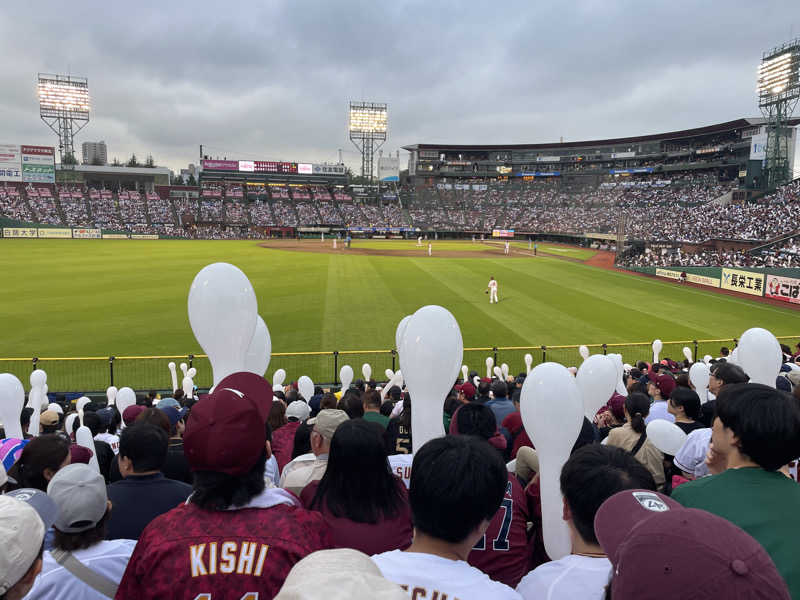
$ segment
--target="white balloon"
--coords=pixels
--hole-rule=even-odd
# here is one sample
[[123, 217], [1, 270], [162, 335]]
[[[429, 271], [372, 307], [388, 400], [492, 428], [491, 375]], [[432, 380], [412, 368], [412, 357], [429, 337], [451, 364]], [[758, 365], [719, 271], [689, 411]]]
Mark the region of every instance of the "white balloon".
[[345, 365], [340, 368], [339, 376], [341, 384], [341, 390], [346, 391], [349, 387], [352, 382], [354, 377], [354, 373], [352, 367], [348, 365]]
[[703, 357], [703, 361], [706, 365], [710, 364], [710, 361], [714, 358], [710, 355], [706, 355]]
[[504, 381], [508, 378], [509, 374], [509, 365], [505, 363], [501, 363], [501, 370], [503, 377]]
[[617, 382], [617, 369], [614, 361], [607, 356], [600, 354], [596, 354], [586, 359], [579, 368], [576, 378], [584, 409], [584, 415], [591, 421], [595, 416], [598, 410], [607, 403], [615, 391]]
[[480, 382], [480, 379], [477, 375], [473, 377], [473, 381], [472, 382], [476, 389], [477, 389]]
[[[27, 433], [32, 436], [38, 436], [39, 433], [41, 410], [39, 406], [35, 406], [37, 407], [32, 407], [33, 411], [31, 414]], [[39, 399], [35, 400], [37, 404], [41, 404], [40, 403]]]
[[362, 373], [365, 382], [370, 380], [371, 379], [372, 371], [371, 365], [367, 364], [369, 363], [364, 363], [362, 366]]
[[286, 372], [284, 369], [280, 368], [274, 372], [273, 377], [273, 384], [276, 385], [283, 386], [286, 376]]
[[41, 393], [41, 399], [42, 403], [41, 406], [42, 410], [46, 410], [46, 406], [47, 406], [49, 402], [47, 394], [48, 394], [48, 386], [46, 383], [42, 386]]
[[55, 412], [59, 414], [63, 414], [63, 409], [60, 404], [54, 403], [49, 403], [47, 409]]
[[92, 454], [88, 464], [98, 472], [100, 472], [99, 464], [97, 458], [97, 454], [93, 438], [90, 429], [82, 424], [76, 432], [75, 438], [77, 444], [90, 450]]
[[214, 263], [203, 268], [192, 281], [188, 296], [188, 311], [190, 324], [196, 339], [207, 355], [211, 364], [214, 385], [230, 374], [241, 371], [244, 367], [246, 354], [256, 328], [258, 313], [257, 300], [251, 283], [241, 270], [229, 263]]
[[683, 354], [685, 357], [690, 363], [693, 362], [693, 355], [689, 347], [684, 347], [682, 351], [683, 351]]
[[693, 363], [689, 370], [689, 378], [692, 385], [695, 389], [701, 401], [701, 404], [708, 401], [708, 387], [710, 375], [710, 370], [707, 364], [703, 362]]
[[176, 365], [174, 362], [169, 362], [167, 366], [170, 372], [171, 377], [172, 389], [174, 393], [178, 388], [177, 380]]
[[381, 391], [381, 400], [385, 399], [390, 389], [395, 386], [402, 387], [403, 383], [402, 371], [398, 369], [398, 371], [394, 373], [392, 378], [390, 378], [387, 384]]
[[526, 374], [529, 374], [532, 369], [532, 365], [533, 359], [532, 355], [530, 353], [526, 353], [524, 356], [524, 360], [526, 367]]
[[395, 347], [398, 352], [402, 344], [402, 339], [409, 321], [410, 321], [412, 315], [407, 315], [400, 321], [398, 325], [396, 330], [395, 343]]
[[457, 321], [449, 311], [440, 306], [428, 305], [416, 311], [407, 325], [400, 352], [400, 365], [413, 402], [412, 419], [412, 451], [417, 452], [427, 441], [445, 434], [442, 419], [444, 401], [458, 375], [463, 356], [463, 341]]
[[540, 468], [540, 486], [543, 532], [546, 551], [551, 559], [556, 560], [570, 553], [571, 545], [569, 530], [562, 518], [563, 510], [559, 479], [562, 468], [569, 456], [582, 426], [584, 415], [584, 410], [576, 380], [561, 364], [549, 362], [538, 365], [527, 376], [521, 392], [521, 415], [526, 430], [537, 450]]
[[185, 377], [187, 373], [188, 367], [187, 363], [181, 363], [180, 366], [180, 368], [184, 377]]
[[494, 364], [494, 359], [490, 356], [485, 359], [487, 377], [491, 378], [492, 374], [492, 368]]
[[653, 358], [653, 362], [656, 363], [659, 361], [659, 357], [660, 353], [663, 348], [663, 342], [659, 339], [655, 339], [652, 344]]
[[387, 368], [384, 373], [387, 380], [387, 381], [392, 379], [394, 375], [394, 372], [390, 369]]
[[496, 366], [493, 368], [493, 372], [494, 376], [501, 380], [503, 379], [503, 374], [501, 368], [502, 367]]
[[194, 394], [194, 384], [192, 378], [187, 375], [187, 376], [183, 378], [181, 387], [184, 393], [184, 396], [188, 399], [193, 398]]
[[267, 326], [262, 317], [257, 315], [257, 321], [255, 330], [249, 344], [245, 355], [244, 370], [262, 376], [266, 373], [271, 357], [271, 337]]
[[729, 362], [733, 364], [739, 364], [738, 357], [738, 346], [732, 350], [727, 358], [727, 362]]
[[[115, 403], [115, 401], [118, 391], [117, 387], [113, 386], [107, 387], [106, 393], [108, 404], [108, 406], [113, 406]], [[172, 363], [174, 367], [174, 363]]]
[[682, 429], [673, 423], [664, 419], [653, 419], [646, 427], [647, 438], [651, 441], [656, 448], [665, 454], [674, 456], [680, 449], [686, 441], [687, 435]]
[[79, 417], [77, 413], [72, 413], [66, 416], [64, 427], [65, 427], [65, 432], [69, 435], [73, 434], [72, 433], [75, 419]]
[[187, 377], [194, 379], [196, 376], [197, 372], [196, 368], [192, 367], [193, 368], [188, 369], [187, 373]]
[[462, 365], [461, 370], [462, 376], [462, 380], [467, 383], [468, 377], [468, 369], [467, 365]]
[[76, 409], [78, 413], [80, 420], [81, 426], [83, 426], [84, 418], [84, 406], [92, 401], [89, 398], [85, 396], [79, 398], [76, 402]]
[[770, 331], [762, 328], [751, 328], [743, 333], [737, 346], [738, 354], [737, 358], [738, 363], [750, 378], [750, 383], [760, 383], [774, 388], [783, 360], [783, 355], [778, 341]]
[[628, 393], [624, 382], [622, 378], [624, 373], [624, 368], [621, 354], [608, 354], [607, 357], [610, 358], [613, 362], [617, 371], [616, 388], [617, 393], [623, 396], [627, 397]]
[[136, 404], [136, 395], [133, 389], [129, 387], [123, 387], [118, 390], [116, 398], [116, 406], [121, 415], [125, 410], [127, 408]]
[[626, 363], [624, 364], [623, 365], [623, 372], [625, 373], [629, 373], [632, 369], [633, 368], [631, 364]]
[[45, 384], [47, 380], [47, 376], [46, 372], [40, 369], [36, 369], [31, 373], [29, 378], [31, 387], [41, 388]]
[[283, 390], [283, 385], [279, 384], [273, 384], [272, 388], [274, 393], [279, 391], [282, 392]]
[[587, 346], [586, 345], [583, 345], [579, 346], [579, 353], [581, 357], [585, 360], [589, 358], [590, 354], [590, 352]]
[[304, 400], [308, 403], [314, 395], [314, 384], [310, 377], [303, 375], [298, 380], [298, 392], [302, 395]]

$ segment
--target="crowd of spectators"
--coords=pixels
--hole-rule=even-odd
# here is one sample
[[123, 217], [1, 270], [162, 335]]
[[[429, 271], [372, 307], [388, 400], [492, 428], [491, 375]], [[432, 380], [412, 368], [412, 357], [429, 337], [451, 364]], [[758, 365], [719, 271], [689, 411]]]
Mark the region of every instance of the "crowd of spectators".
[[[297, 211], [298, 221], [301, 224], [317, 225], [321, 223], [321, 219], [319, 214], [315, 205], [308, 201], [296, 202], [295, 206]], [[296, 194], [295, 199], [299, 198]]]
[[298, 220], [297, 213], [293, 204], [288, 198], [288, 191], [286, 200], [273, 200], [271, 207], [277, 225], [293, 227], [298, 225]]
[[[531, 600], [564, 598], [656, 600], [664, 597], [790, 599], [800, 594], [797, 458], [800, 454], [800, 343], [795, 354], [786, 346], [774, 386], [752, 383], [743, 368], [725, 358], [711, 359], [708, 389], [695, 390], [687, 374], [689, 361], [626, 364], [619, 387], [599, 410], [587, 413], [557, 474], [557, 497], [546, 496], [540, 473], [545, 441], [535, 449], [519, 408], [526, 375], [457, 380], [447, 393], [437, 427], [415, 431], [409, 390], [383, 382], [357, 380], [346, 389], [316, 387], [308, 399], [300, 395], [297, 382], [275, 387], [255, 373], [230, 373], [206, 396], [149, 393], [121, 412], [104, 401], [83, 404], [80, 416], [70, 402], [50, 403], [7, 418], [0, 440], [0, 528], [5, 551], [0, 556], [0, 594], [9, 599], [220, 597], [398, 599], [438, 598]], [[195, 229], [214, 239], [225, 239], [226, 228], [206, 224]], [[564, 527], [564, 548], [553, 554], [551, 527]], [[9, 436], [16, 424], [34, 432]], [[667, 428], [674, 443], [654, 434]]]
[[200, 199], [200, 215], [199, 220], [203, 222], [220, 223], [223, 221], [222, 205], [222, 200], [216, 200]]
[[35, 218], [27, 202], [20, 192], [16, 187], [8, 187], [4, 186], [0, 188], [0, 215], [4, 216], [11, 219], [26, 222], [34, 222]]
[[140, 194], [135, 191], [126, 192], [125, 190], [118, 193], [118, 198], [120, 213], [123, 223], [147, 223], [145, 203]]
[[249, 207], [251, 217], [253, 225], [260, 226], [265, 226], [277, 224], [275, 217], [274, 217], [269, 203], [265, 201], [256, 201], [251, 203]]
[[342, 217], [337, 209], [336, 205], [330, 201], [322, 201], [316, 205], [319, 212], [321, 223], [325, 225], [342, 225], [343, 221]]
[[163, 199], [153, 192], [146, 194], [147, 210], [151, 223], [156, 224], [163, 223], [175, 224], [175, 219], [170, 201]]
[[247, 206], [241, 201], [235, 201], [233, 202], [225, 202], [224, 206], [225, 216], [225, 222], [232, 224], [248, 224], [247, 211]]

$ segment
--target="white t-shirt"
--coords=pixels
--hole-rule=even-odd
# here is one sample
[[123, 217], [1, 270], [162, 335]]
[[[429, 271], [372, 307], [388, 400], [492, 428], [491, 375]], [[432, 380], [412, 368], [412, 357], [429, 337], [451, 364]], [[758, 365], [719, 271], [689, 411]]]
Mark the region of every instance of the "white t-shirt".
[[705, 463], [705, 459], [709, 448], [712, 432], [712, 428], [700, 428], [689, 433], [683, 445], [676, 454], [673, 461], [678, 468], [687, 473], [692, 474], [696, 477], [702, 477], [709, 474], [708, 468]]
[[497, 281], [498, 280], [490, 280], [488, 286], [490, 289], [494, 289], [496, 291], [498, 286]]
[[388, 458], [392, 473], [402, 479], [406, 487], [409, 488], [410, 484], [411, 468], [413, 460], [413, 453], [408, 454], [400, 454], [390, 455]]
[[108, 433], [100, 433], [93, 438], [96, 440], [103, 441], [109, 444], [115, 455], [118, 455], [119, 449], [120, 438], [116, 435]]
[[651, 405], [649, 413], [645, 419], [645, 423], [648, 424], [654, 420], [659, 419], [666, 420], [674, 424], [675, 418], [673, 415], [668, 412], [668, 405], [667, 401], [656, 401]]
[[453, 560], [430, 554], [395, 550], [371, 556], [385, 578], [398, 584], [414, 597], [414, 590], [419, 590], [415, 597], [431, 599], [435, 597], [464, 600], [521, 600], [521, 596], [511, 588], [501, 583], [493, 581], [485, 573], [463, 561]]
[[[99, 593], [77, 578], [55, 561], [50, 552], [46, 551], [43, 555], [43, 565], [41, 574], [36, 578], [35, 584], [24, 600], [72, 600], [76, 599], [87, 600], [107, 600], [107, 597]], [[103, 541], [86, 549], [74, 551], [73, 556], [90, 569], [118, 583], [120, 582], [136, 544], [136, 540], [117, 539], [109, 541]]]
[[605, 557], [590, 557], [575, 555], [568, 555], [558, 560], [544, 563], [523, 577], [516, 589], [525, 600], [602, 600], [605, 595], [605, 586], [609, 583], [611, 572], [611, 562]]

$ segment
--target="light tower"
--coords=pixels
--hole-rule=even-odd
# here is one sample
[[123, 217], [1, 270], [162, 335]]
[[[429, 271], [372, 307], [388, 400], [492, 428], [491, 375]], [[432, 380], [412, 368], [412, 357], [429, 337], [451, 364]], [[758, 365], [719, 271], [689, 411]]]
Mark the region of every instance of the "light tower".
[[759, 98], [759, 107], [766, 120], [767, 135], [765, 184], [767, 189], [772, 189], [791, 180], [791, 166], [789, 162], [791, 151], [789, 144], [792, 139], [788, 123], [800, 97], [800, 37], [776, 47], [764, 53], [759, 67], [757, 91]]
[[40, 117], [59, 138], [59, 152], [62, 166], [67, 156], [75, 160], [74, 147], [74, 135], [89, 123], [90, 103], [87, 78], [67, 75], [59, 75], [38, 73], [38, 92], [40, 108]]
[[362, 156], [361, 176], [372, 182], [373, 177], [374, 152], [381, 147], [387, 138], [387, 104], [370, 102], [350, 102], [349, 115], [349, 138]]

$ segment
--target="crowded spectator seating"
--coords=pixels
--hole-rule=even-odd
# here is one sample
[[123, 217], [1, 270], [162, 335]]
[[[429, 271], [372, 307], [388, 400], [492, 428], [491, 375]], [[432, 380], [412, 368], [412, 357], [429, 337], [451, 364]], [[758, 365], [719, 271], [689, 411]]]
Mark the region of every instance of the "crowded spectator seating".
[[294, 206], [287, 196], [287, 199], [282, 199], [274, 200], [271, 206], [273, 215], [277, 225], [293, 227], [298, 225], [298, 217]]
[[311, 194], [309, 190], [306, 186], [291, 186], [291, 195], [295, 201], [307, 201], [311, 200]]
[[200, 199], [200, 215], [199, 220], [203, 222], [219, 223], [223, 221], [223, 215], [222, 213], [223, 209], [221, 200]]
[[56, 204], [56, 200], [50, 188], [44, 186], [39, 185], [35, 186], [30, 186], [25, 189], [30, 205], [38, 216], [38, 222], [43, 224], [56, 225], [62, 225], [63, 223]]
[[145, 202], [138, 191], [130, 191], [122, 190], [117, 194], [120, 211], [123, 223], [127, 224], [132, 223], [143, 224], [147, 223], [146, 209]]
[[286, 200], [290, 199], [288, 187], [281, 185], [270, 185], [269, 190], [272, 198], [276, 200]]
[[225, 189], [225, 198], [233, 200], [240, 200], [244, 198], [244, 194], [243, 187], [238, 184], [226, 184]]
[[310, 189], [315, 200], [328, 202], [333, 200], [329, 190], [323, 186], [313, 185]]
[[256, 201], [251, 204], [249, 208], [253, 225], [260, 226], [265, 226], [277, 224], [275, 217], [274, 217], [269, 203], [265, 201]]
[[0, 215], [4, 216], [11, 219], [26, 222], [35, 222], [36, 218], [32, 212], [28, 203], [17, 187], [12, 185], [5, 184], [0, 189]]
[[248, 207], [244, 202], [240, 201], [224, 202], [225, 222], [227, 223], [240, 225], [248, 223]]
[[303, 225], [317, 225], [321, 223], [321, 219], [315, 205], [309, 202], [299, 201], [295, 205], [297, 212], [299, 223]]
[[146, 195], [147, 211], [151, 223], [156, 224], [175, 224], [174, 214], [169, 200], [162, 199], [158, 194], [149, 191]]

